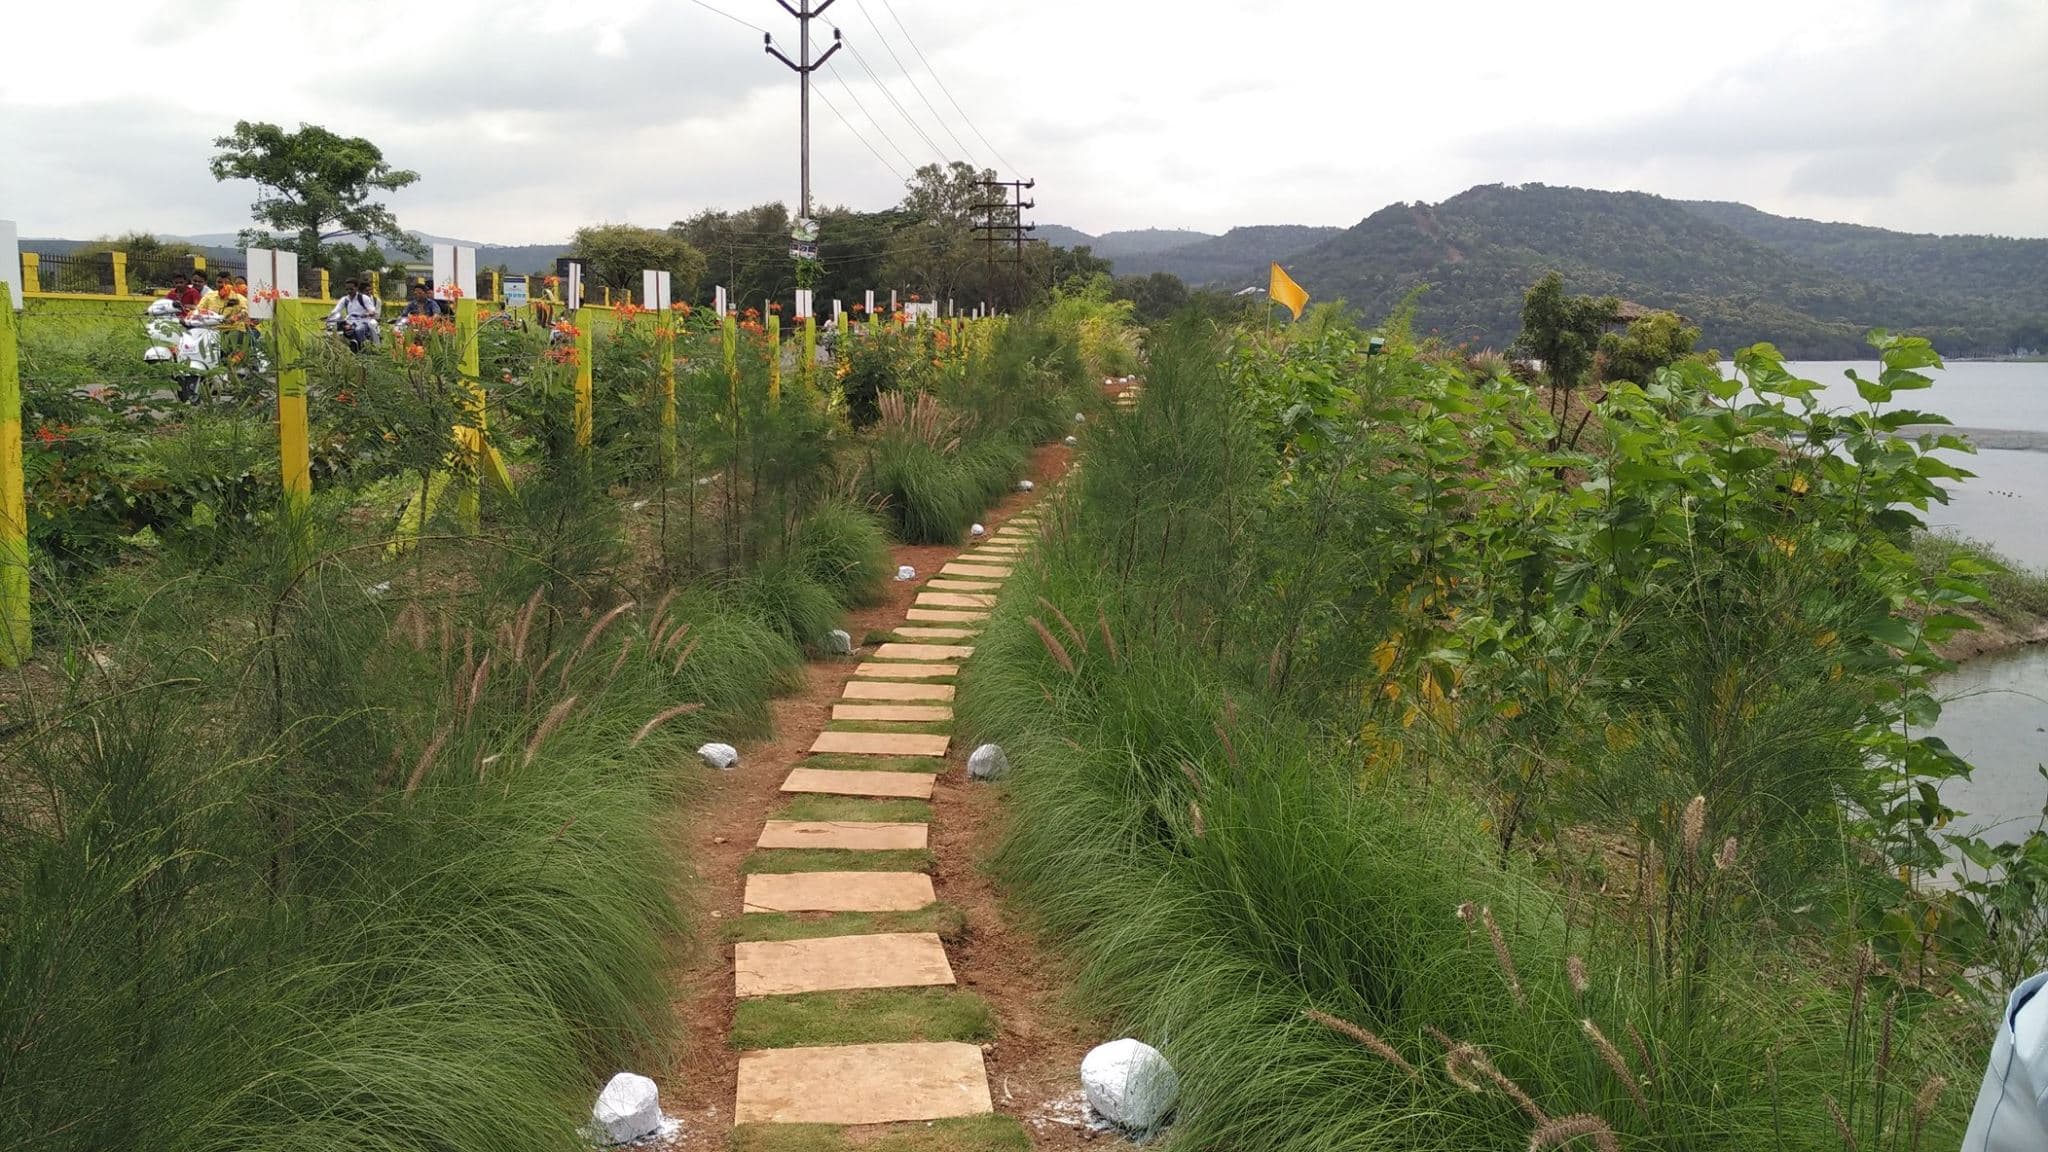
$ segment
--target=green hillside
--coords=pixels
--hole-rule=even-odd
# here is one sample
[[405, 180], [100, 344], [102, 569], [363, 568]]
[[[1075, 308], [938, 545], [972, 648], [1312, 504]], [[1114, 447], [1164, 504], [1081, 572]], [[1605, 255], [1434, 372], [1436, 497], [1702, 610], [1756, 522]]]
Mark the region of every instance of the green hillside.
[[1925, 334], [1947, 355], [1997, 354], [2011, 349], [2017, 314], [1961, 297], [1905, 274], [1870, 280], [1842, 273], [1753, 238], [1680, 202], [1643, 194], [1532, 185], [1475, 187], [1436, 205], [1392, 205], [1282, 264], [1318, 299], [1342, 298], [1367, 315], [1384, 315], [1415, 285], [1430, 284], [1416, 311], [1416, 327], [1480, 345], [1504, 346], [1517, 335], [1520, 299], [1528, 285], [1549, 270], [1561, 271], [1571, 292], [1611, 295], [1680, 313], [1701, 327], [1707, 344], [1726, 350], [1767, 339], [1794, 357], [1861, 356], [1865, 330], [1881, 326]]
[[[1233, 288], [1263, 281], [1261, 274], [1269, 260], [1283, 260], [1342, 233], [1342, 228], [1293, 225], [1264, 225], [1233, 228], [1222, 236], [1205, 238], [1158, 252], [1112, 257], [1116, 276], [1146, 275], [1162, 271], [1175, 275], [1191, 286], [1214, 285]], [[1095, 255], [1105, 255], [1098, 247]]]

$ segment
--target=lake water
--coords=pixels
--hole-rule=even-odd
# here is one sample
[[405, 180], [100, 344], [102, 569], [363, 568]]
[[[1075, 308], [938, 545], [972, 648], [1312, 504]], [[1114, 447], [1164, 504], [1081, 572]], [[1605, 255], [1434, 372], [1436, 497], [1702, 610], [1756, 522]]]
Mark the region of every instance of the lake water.
[[[1931, 506], [1925, 517], [1931, 528], [1951, 531], [1985, 543], [2019, 566], [2048, 571], [2048, 363], [1958, 362], [1933, 372], [1933, 388], [1898, 395], [1895, 406], [1940, 413], [1960, 428], [2039, 435], [2038, 448], [1980, 448], [1976, 454], [1952, 454], [1952, 462], [1977, 474], [1973, 479], [1950, 485], [1950, 504]], [[1959, 828], [1997, 840], [2023, 839], [2039, 822], [2048, 789], [2036, 766], [2048, 761], [2048, 644], [1973, 659], [1939, 681], [1937, 691], [1946, 703], [1935, 733], [1977, 768], [1971, 781], [1951, 781], [1941, 792], [1946, 803], [1969, 814]], [[1873, 379], [1882, 366], [1874, 362], [1788, 362], [1794, 375], [1824, 384], [1823, 405], [1831, 409], [1861, 408], [1865, 405], [1843, 373], [1852, 368]], [[1999, 442], [2027, 443], [2029, 436], [1999, 437]]]

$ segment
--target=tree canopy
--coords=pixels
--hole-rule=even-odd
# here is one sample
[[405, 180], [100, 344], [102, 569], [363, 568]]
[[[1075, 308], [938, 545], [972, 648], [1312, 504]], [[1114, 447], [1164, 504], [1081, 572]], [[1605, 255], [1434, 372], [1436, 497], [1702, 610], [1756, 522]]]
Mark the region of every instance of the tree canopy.
[[585, 263], [589, 286], [607, 286], [639, 294], [644, 270], [665, 271], [671, 273], [672, 289], [680, 299], [693, 298], [706, 269], [706, 255], [673, 231], [620, 224], [603, 224], [578, 229], [573, 238], [571, 255]]
[[307, 267], [320, 262], [323, 239], [354, 232], [369, 241], [386, 238], [397, 248], [416, 255], [424, 250], [400, 228], [394, 215], [371, 195], [407, 187], [420, 179], [416, 172], [390, 167], [377, 146], [360, 137], [343, 137], [317, 125], [303, 124], [294, 132], [269, 123], [238, 121], [232, 134], [215, 139], [218, 151], [209, 164], [216, 180], [246, 179], [257, 183], [260, 192], [250, 211], [261, 227], [242, 231], [242, 243], [290, 247]]

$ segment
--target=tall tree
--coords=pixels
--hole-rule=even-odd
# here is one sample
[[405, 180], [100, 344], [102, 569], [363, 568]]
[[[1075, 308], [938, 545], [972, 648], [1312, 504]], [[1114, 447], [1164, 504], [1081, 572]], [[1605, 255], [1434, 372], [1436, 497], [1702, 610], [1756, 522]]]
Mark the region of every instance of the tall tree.
[[726, 287], [735, 305], [765, 307], [765, 302], [790, 296], [795, 286], [793, 261], [789, 254], [791, 221], [786, 206], [778, 201], [730, 212], [708, 209], [671, 225], [668, 231], [703, 253], [706, 274], [713, 284]]
[[375, 145], [361, 137], [342, 137], [320, 126], [304, 124], [291, 133], [270, 123], [238, 121], [232, 134], [214, 140], [219, 150], [209, 163], [215, 180], [248, 179], [259, 185], [259, 195], [250, 210], [261, 227], [241, 232], [242, 243], [278, 245], [280, 233], [290, 238], [289, 246], [307, 266], [320, 262], [322, 240], [354, 232], [367, 240], [388, 239], [398, 249], [419, 256], [425, 249], [401, 229], [391, 211], [370, 196], [377, 191], [396, 191], [420, 179], [414, 171], [392, 168]]
[[577, 229], [572, 241], [571, 256], [586, 263], [590, 287], [605, 286], [638, 294], [642, 286], [642, 272], [649, 270], [670, 272], [673, 292], [681, 299], [692, 299], [705, 270], [705, 255], [672, 231], [621, 224], [604, 224]]

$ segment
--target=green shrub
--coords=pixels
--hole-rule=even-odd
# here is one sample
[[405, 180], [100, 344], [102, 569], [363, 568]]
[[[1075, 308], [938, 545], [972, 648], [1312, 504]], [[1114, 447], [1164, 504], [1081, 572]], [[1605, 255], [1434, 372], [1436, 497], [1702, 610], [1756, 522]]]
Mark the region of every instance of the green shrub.
[[793, 549], [793, 563], [812, 581], [829, 590], [843, 607], [854, 608], [879, 601], [893, 570], [889, 542], [881, 525], [871, 513], [845, 499], [830, 499], [810, 509], [798, 526]]

